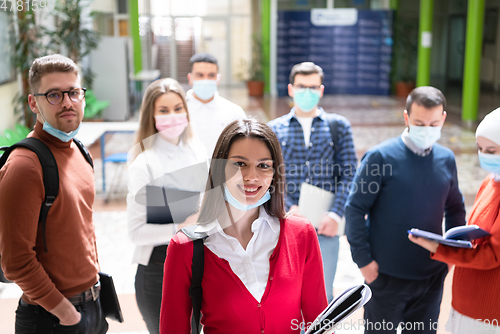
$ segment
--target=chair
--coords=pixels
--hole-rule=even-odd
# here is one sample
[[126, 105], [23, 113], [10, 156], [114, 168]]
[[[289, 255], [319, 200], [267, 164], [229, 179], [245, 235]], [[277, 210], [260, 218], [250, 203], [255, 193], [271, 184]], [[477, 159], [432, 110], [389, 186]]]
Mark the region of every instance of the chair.
[[[118, 184], [121, 179], [121, 173], [123, 167], [127, 161], [128, 151], [128, 147], [126, 152], [122, 152], [114, 153], [106, 155], [105, 145], [106, 147], [106, 135], [112, 135], [118, 133], [124, 133], [133, 134], [135, 131], [123, 130], [119, 131], [106, 131], [101, 135], [100, 140], [101, 149], [102, 169], [102, 181], [103, 191], [106, 195], [106, 201], [110, 200], [108, 196], [111, 193], [113, 188]], [[106, 194], [106, 163], [113, 163], [118, 165], [113, 176], [110, 186], [109, 190]]]

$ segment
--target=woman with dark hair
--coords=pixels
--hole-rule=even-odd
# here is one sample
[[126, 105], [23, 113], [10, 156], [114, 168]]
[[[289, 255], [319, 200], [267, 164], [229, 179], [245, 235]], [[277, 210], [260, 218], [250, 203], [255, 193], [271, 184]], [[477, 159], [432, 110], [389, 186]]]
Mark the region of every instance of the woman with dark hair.
[[[202, 192], [206, 180], [206, 151], [203, 145], [192, 133], [184, 91], [180, 84], [175, 79], [167, 78], [157, 80], [150, 84], [146, 90], [142, 104], [136, 144], [131, 151], [128, 171], [129, 177], [127, 202], [128, 234], [135, 246], [133, 262], [138, 264], [135, 280], [136, 298], [139, 309], [150, 333], [159, 333], [159, 320], [163, 275], [163, 267], [166, 255], [167, 245], [177, 229], [177, 224], [148, 223], [146, 196], [146, 186], [155, 186], [185, 191]], [[189, 169], [202, 163], [205, 167], [204, 176], [189, 172]], [[185, 219], [193, 224], [196, 220], [197, 214], [195, 214]], [[197, 211], [198, 207], [192, 210]]]
[[[252, 120], [238, 120], [228, 125], [219, 137], [212, 159], [208, 182], [195, 232], [202, 232], [208, 235], [204, 242], [204, 271], [202, 283], [203, 297], [201, 311], [204, 334], [243, 333], [289, 333], [300, 332], [300, 324], [311, 323], [327, 304], [319, 246], [314, 227], [303, 219], [294, 216], [286, 217], [284, 209], [284, 165], [279, 142], [271, 129], [265, 124]], [[168, 248], [163, 285], [163, 296], [160, 320], [160, 333], [191, 334], [192, 304], [189, 293], [192, 275], [193, 242], [184, 234], [178, 233], [172, 239]]]

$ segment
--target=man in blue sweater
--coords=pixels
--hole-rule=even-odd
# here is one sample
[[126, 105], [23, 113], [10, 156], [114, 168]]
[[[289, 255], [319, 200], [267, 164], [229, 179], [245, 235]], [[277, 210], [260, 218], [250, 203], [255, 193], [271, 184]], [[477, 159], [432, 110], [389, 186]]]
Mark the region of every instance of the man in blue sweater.
[[404, 333], [436, 333], [444, 280], [448, 270], [447, 264], [429, 259], [429, 253], [410, 242], [407, 237], [407, 230], [415, 228], [441, 234], [444, 213], [446, 229], [465, 224], [465, 210], [462, 195], [458, 186], [456, 163], [452, 150], [435, 143], [439, 139], [446, 116], [446, 99], [437, 88], [427, 86], [414, 89], [407, 98], [404, 116], [407, 127], [401, 136], [387, 140], [371, 149], [365, 154], [357, 171], [346, 206], [346, 234], [351, 247], [352, 258], [359, 267], [374, 296], [365, 307], [365, 333], [396, 333], [396, 329], [400, 324]]

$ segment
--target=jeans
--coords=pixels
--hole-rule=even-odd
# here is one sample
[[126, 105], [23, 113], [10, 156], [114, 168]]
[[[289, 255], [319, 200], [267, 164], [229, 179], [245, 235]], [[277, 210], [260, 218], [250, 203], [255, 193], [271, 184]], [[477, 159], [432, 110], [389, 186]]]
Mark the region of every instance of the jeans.
[[160, 312], [162, 297], [162, 288], [164, 263], [166, 255], [166, 246], [159, 246], [154, 248], [154, 249], [147, 266], [142, 265], [138, 265], [135, 281], [136, 299], [139, 310], [145, 322], [150, 334], [159, 334], [159, 326]]
[[15, 330], [15, 334], [103, 334], [107, 332], [108, 328], [108, 324], [103, 316], [100, 303], [99, 297], [96, 301], [90, 301], [81, 305], [75, 306], [76, 310], [81, 313], [81, 321], [77, 324], [70, 326], [64, 326], [59, 324], [59, 319], [55, 316], [40, 306], [28, 304], [20, 299], [17, 310], [16, 309]]
[[331, 237], [323, 235], [318, 235], [318, 238], [321, 251], [323, 264], [325, 283], [327, 295], [328, 303], [330, 303], [333, 299], [333, 282], [335, 277], [337, 266], [338, 259], [339, 255], [339, 236]]
[[380, 273], [376, 279], [368, 285], [372, 291], [372, 298], [364, 307], [365, 333], [396, 333], [396, 328], [401, 325], [402, 333], [435, 334], [436, 332], [442, 297], [444, 280], [448, 272], [448, 268], [444, 267], [441, 271], [426, 279], [416, 280], [402, 279]]

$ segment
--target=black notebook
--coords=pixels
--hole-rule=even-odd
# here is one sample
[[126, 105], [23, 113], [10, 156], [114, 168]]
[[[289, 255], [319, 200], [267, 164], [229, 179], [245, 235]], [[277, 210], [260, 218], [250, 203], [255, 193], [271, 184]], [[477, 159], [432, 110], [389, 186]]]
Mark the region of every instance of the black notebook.
[[105, 317], [110, 319], [121, 323], [124, 321], [119, 302], [113, 281], [112, 276], [104, 273], [99, 271], [101, 287], [100, 294], [100, 299], [102, 311]]
[[200, 192], [192, 191], [188, 191], [170, 188], [148, 185], [146, 189], [147, 219], [147, 223], [152, 224], [179, 224], [185, 221], [186, 218], [198, 211], [199, 206]]
[[336, 325], [345, 320], [356, 311], [364, 305], [370, 300], [372, 294], [370, 289], [367, 285], [364, 284], [347, 289], [330, 303], [325, 309], [315, 320], [309, 327], [305, 334], [322, 334], [333, 333]]

